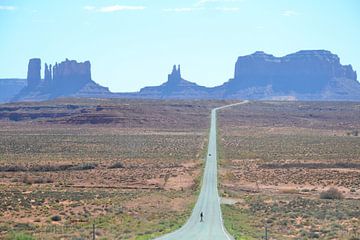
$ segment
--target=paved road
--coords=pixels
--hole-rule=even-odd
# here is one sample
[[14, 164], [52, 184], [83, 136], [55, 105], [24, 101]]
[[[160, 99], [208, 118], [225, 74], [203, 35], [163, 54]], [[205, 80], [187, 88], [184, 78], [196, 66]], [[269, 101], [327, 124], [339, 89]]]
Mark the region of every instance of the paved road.
[[[229, 235], [224, 227], [222, 217], [220, 206], [220, 200], [217, 187], [217, 155], [216, 122], [216, 112], [217, 110], [241, 104], [247, 103], [248, 101], [229, 105], [213, 109], [211, 112], [211, 124], [209, 138], [208, 151], [200, 194], [190, 217], [186, 223], [180, 229], [156, 239], [159, 240], [233, 240], [233, 237]], [[200, 213], [204, 212], [204, 221], [200, 223]]]

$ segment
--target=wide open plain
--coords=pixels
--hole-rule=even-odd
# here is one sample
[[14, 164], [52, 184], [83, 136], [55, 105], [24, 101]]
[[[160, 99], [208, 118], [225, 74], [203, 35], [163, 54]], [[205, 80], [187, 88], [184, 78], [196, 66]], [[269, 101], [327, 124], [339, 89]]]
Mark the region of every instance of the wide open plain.
[[[345, 102], [252, 102], [246, 105], [241, 105], [219, 111], [219, 135], [221, 192], [224, 199], [223, 211], [225, 223], [230, 233], [240, 239], [258, 239], [264, 235], [265, 226], [268, 226], [268, 236], [272, 239], [307, 239], [311, 238], [330, 239], [360, 239], [360, 139], [358, 135], [360, 130], [360, 104]], [[321, 199], [320, 194], [331, 187], [337, 188], [343, 199], [336, 200]]]
[[97, 239], [149, 239], [175, 229], [185, 222], [196, 199], [203, 162], [205, 156], [211, 108], [228, 104], [224, 101], [212, 102], [107, 100], [91, 99], [87, 100], [75, 99], [64, 99], [50, 102], [9, 104], [0, 106], [0, 238], [12, 238], [20, 233], [32, 234], [37, 239], [89, 239], [92, 231], [92, 224], [95, 223]]
[[[151, 239], [179, 228], [189, 216], [198, 192], [206, 149], [211, 109], [231, 103], [230, 101], [151, 101], [86, 99], [64, 99], [49, 102], [7, 104], [0, 107], [0, 239], [12, 239], [22, 233], [33, 235], [34, 239], [90, 239], [94, 222], [97, 239]], [[260, 239], [266, 225], [271, 239], [355, 239], [359, 236], [360, 202], [360, 139], [360, 103], [338, 102], [251, 102], [218, 111], [218, 140], [220, 168], [219, 173], [220, 191], [223, 201], [222, 208], [226, 227], [236, 239]], [[342, 194], [342, 199], [321, 199], [320, 194], [333, 186]]]

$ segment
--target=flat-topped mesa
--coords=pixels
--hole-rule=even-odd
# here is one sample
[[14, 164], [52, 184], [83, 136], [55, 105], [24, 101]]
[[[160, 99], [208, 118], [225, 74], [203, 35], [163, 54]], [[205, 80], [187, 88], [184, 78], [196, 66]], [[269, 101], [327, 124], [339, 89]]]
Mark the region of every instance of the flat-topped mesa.
[[253, 54], [239, 57], [236, 63], [235, 70], [235, 79], [246, 77], [250, 75], [264, 75], [267, 77], [286, 77], [291, 74], [295, 75], [312, 76], [331, 78], [347, 78], [356, 80], [357, 76], [351, 65], [341, 65], [339, 57], [326, 50], [304, 50], [281, 57], [274, 57], [273, 55], [267, 54], [261, 51], [256, 52]]
[[85, 83], [91, 81], [91, 65], [89, 61], [82, 62], [78, 62], [74, 60], [70, 60], [66, 59], [66, 60], [60, 63], [56, 63], [54, 67], [53, 68], [53, 80], [55, 84], [61, 83], [62, 84], [72, 83], [76, 82], [80, 83]]
[[324, 50], [303, 50], [283, 57], [284, 61], [295, 64], [303, 64], [304, 68], [311, 70], [317, 74], [331, 78], [346, 78], [354, 80], [357, 80], [357, 76], [351, 65], [341, 65], [340, 59], [336, 54], [332, 54], [330, 51]]
[[329, 51], [323, 50], [304, 50], [278, 58], [260, 51], [253, 54], [239, 57], [236, 63], [235, 68], [233, 87], [244, 88], [264, 86], [272, 86], [273, 90], [285, 92], [306, 92], [308, 93], [319, 92], [325, 88], [328, 84], [336, 79], [347, 79], [356, 80], [357, 76], [351, 65], [341, 65], [339, 57]]
[[37, 58], [34, 58], [29, 60], [27, 76], [27, 83], [28, 87], [32, 88], [38, 86], [41, 82], [41, 59]]

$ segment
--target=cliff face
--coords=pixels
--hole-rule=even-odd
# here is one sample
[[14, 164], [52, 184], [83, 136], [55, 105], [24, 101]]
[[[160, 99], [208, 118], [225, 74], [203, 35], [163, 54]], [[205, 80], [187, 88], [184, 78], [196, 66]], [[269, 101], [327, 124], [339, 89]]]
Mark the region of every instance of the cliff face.
[[66, 59], [65, 61], [60, 63], [59, 65], [57, 62], [53, 68], [53, 78], [54, 82], [61, 83], [72, 83], [72, 81], [80, 82], [84, 82], [91, 81], [91, 65], [89, 61], [86, 61], [82, 63], [78, 63], [78, 62], [74, 60], [69, 61], [71, 60]]
[[265, 100], [265, 99], [286, 100], [360, 100], [360, 84], [357, 80], [357, 76], [351, 65], [341, 65], [339, 57], [329, 51], [321, 50], [306, 50], [284, 56], [285, 57], [278, 57], [262, 52], [256, 52], [253, 54], [239, 57], [235, 65], [234, 77], [227, 82], [220, 86], [212, 88], [203, 87], [182, 79], [179, 67], [174, 66], [171, 74], [168, 75], [168, 81], [159, 86], [151, 87], [146, 87], [136, 93], [122, 94], [118, 94], [119, 97], [139, 98], [190, 99], [256, 99]]
[[29, 60], [27, 76], [28, 87], [34, 88], [35, 87], [40, 84], [41, 80], [41, 60], [38, 58], [34, 58]]
[[[41, 66], [41, 59], [30, 59], [28, 67], [27, 87], [23, 88], [18, 95], [11, 100], [16, 101], [31, 101], [46, 100], [61, 97], [138, 98], [161, 99], [247, 99], [314, 100], [353, 100], [360, 101], [360, 84], [357, 80], [357, 75], [351, 65], [342, 65], [338, 56], [328, 51], [322, 50], [306, 50], [287, 55], [283, 57], [278, 57], [258, 51], [253, 54], [239, 57], [235, 65], [234, 78], [220, 86], [211, 88], [204, 87], [183, 79], [181, 75], [180, 66], [174, 66], [166, 82], [159, 86], [145, 87], [138, 92], [130, 93], [111, 93], [108, 89], [97, 84], [91, 78], [91, 65], [89, 61], [79, 62], [72, 60], [66, 60], [53, 66], [45, 64], [43, 81], [40, 76]], [[17, 84], [13, 81], [7, 82], [9, 91], [0, 89], [0, 101], [6, 101], [21, 88], [21, 83]], [[14, 84], [14, 89], [9, 85]]]
[[28, 72], [28, 79], [27, 77], [28, 86], [21, 91], [13, 100], [16, 101], [29, 101], [46, 100], [61, 97], [110, 97], [111, 94], [108, 88], [103, 87], [94, 82], [91, 78], [91, 65], [89, 61], [81, 63], [74, 60], [66, 60], [60, 63], [56, 63], [54, 66], [45, 64], [44, 73], [44, 80], [41, 80], [40, 73], [41, 63], [40, 59], [32, 59], [29, 61]]
[[[304, 99], [308, 98], [321, 99], [327, 99], [326, 91], [341, 91], [344, 98], [360, 98], [360, 85], [357, 81], [357, 76], [351, 65], [341, 65], [339, 57], [331, 52], [323, 50], [302, 51], [279, 58], [263, 52], [256, 52], [250, 55], [239, 57], [235, 65], [235, 71], [234, 78], [230, 80], [219, 88], [223, 91], [225, 98], [266, 98], [266, 99], [278, 96], [290, 96], [294, 98]], [[343, 89], [335, 89], [336, 87], [340, 88], [344, 85], [350, 84], [355, 87], [355, 92], [348, 92]], [[339, 81], [343, 83], [339, 85]]]
[[52, 69], [52, 77], [51, 75], [51, 71], [49, 68], [49, 80], [50, 84], [49, 84], [52, 89], [52, 94], [61, 96], [62, 95], [74, 94], [78, 91], [88, 83], [92, 82], [91, 77], [91, 66], [89, 61], [84, 62], [79, 64], [76, 60], [71, 60], [66, 59], [66, 60], [58, 64], [57, 62]]
[[297, 77], [312, 77], [314, 76], [327, 78], [342, 77], [348, 78], [356, 80], [356, 71], [355, 73], [350, 65], [344, 66], [340, 64], [340, 60], [338, 56], [328, 51], [322, 50], [315, 50], [313, 51], [310, 50], [306, 51], [302, 51], [282, 57], [275, 57], [272, 55], [267, 54], [263, 52], [256, 52], [251, 55], [240, 57], [238, 59], [235, 66], [235, 79], [239, 79], [251, 76], [261, 76], [269, 79], [273, 77], [283, 78], [293, 75]]

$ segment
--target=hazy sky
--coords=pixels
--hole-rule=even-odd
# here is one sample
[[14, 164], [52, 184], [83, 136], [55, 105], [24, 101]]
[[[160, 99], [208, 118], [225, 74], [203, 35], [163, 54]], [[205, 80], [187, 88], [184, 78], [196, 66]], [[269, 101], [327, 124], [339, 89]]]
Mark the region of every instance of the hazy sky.
[[338, 54], [343, 64], [352, 64], [355, 69], [360, 71], [360, 1], [355, 0], [194, 0], [28, 0], [0, 0], [0, 78], [11, 77], [25, 77], [29, 58], [40, 57], [43, 63], [59, 62], [67, 58], [81, 61], [90, 60], [92, 64], [92, 75], [94, 80], [114, 91], [136, 91], [145, 86], [156, 85], [165, 82], [173, 64], [181, 64], [183, 78], [201, 85], [212, 86], [221, 84], [233, 76], [235, 62], [238, 56], [250, 54], [258, 50], [281, 56], [303, 49], [326, 49]]

